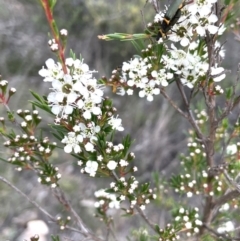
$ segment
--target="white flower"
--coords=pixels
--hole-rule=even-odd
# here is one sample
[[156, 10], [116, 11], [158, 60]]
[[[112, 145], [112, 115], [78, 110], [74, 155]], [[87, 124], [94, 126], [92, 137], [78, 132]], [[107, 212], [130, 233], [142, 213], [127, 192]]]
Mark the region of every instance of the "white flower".
[[122, 120], [120, 118], [112, 116], [108, 121], [108, 124], [112, 126], [113, 129], [115, 129], [119, 131], [123, 131], [124, 129], [122, 125]]
[[91, 78], [92, 77], [92, 73], [96, 71], [91, 71], [89, 70], [89, 66], [87, 64], [83, 63], [83, 59], [81, 60], [77, 59], [73, 61], [74, 72], [73, 73], [73, 79], [78, 80], [83, 80], [87, 78]]
[[136, 173], [138, 169], [135, 165], [133, 168], [134, 173], [135, 171]]
[[69, 75], [64, 75], [62, 80], [61, 81], [56, 79], [52, 81], [53, 92], [50, 93], [47, 98], [50, 106], [52, 106], [52, 112], [57, 115], [62, 111], [62, 115], [67, 115], [71, 114], [75, 105], [74, 103], [78, 97], [77, 93], [74, 92], [73, 86], [74, 84], [71, 76]]
[[128, 89], [127, 92], [128, 95], [133, 95], [133, 90], [132, 89]]
[[233, 231], [235, 227], [234, 226], [233, 222], [231, 221], [227, 221], [227, 222], [222, 225], [222, 226], [217, 229], [218, 232], [221, 233]]
[[72, 58], [66, 58], [65, 63], [67, 66], [71, 67], [73, 65], [74, 61], [74, 59]]
[[189, 197], [189, 198], [193, 196], [193, 193], [191, 192], [187, 192], [187, 197]]
[[91, 160], [87, 161], [86, 166], [84, 170], [85, 170], [85, 172], [89, 173], [89, 175], [94, 177], [96, 174], [96, 172], [98, 168], [98, 163], [95, 161], [89, 161]]
[[100, 156], [97, 156], [97, 159], [100, 163], [103, 159], [103, 156], [102, 155], [98, 155]]
[[[122, 75], [125, 76], [125, 79], [129, 79], [127, 81], [128, 86], [132, 87], [135, 86], [139, 88], [144, 88], [145, 85], [148, 81], [147, 75], [147, 71], [150, 67], [143, 59], [139, 57], [140, 58], [135, 58], [129, 61], [129, 63], [124, 62], [122, 67], [122, 71], [123, 71]], [[127, 74], [128, 76], [130, 78], [127, 78]]]
[[211, 67], [211, 74], [213, 78], [214, 82], [219, 82], [225, 78], [226, 76], [226, 74], [224, 72], [224, 68], [222, 67]]
[[77, 153], [81, 152], [81, 148], [79, 144], [80, 143], [83, 141], [83, 137], [80, 135], [75, 135], [77, 134], [73, 132], [69, 132], [67, 137], [66, 135], [63, 140], [61, 142], [66, 144], [65, 148], [64, 146], [64, 150], [66, 153], [70, 153], [74, 150], [75, 153]]
[[93, 100], [89, 98], [89, 99], [84, 101], [80, 99], [77, 103], [78, 108], [81, 110], [83, 110], [83, 116], [86, 120], [91, 119], [91, 116], [92, 114], [97, 115], [101, 115], [102, 112], [100, 107], [96, 106], [96, 105]]
[[228, 145], [226, 149], [226, 153], [229, 155], [233, 155], [237, 153], [238, 149], [237, 151], [237, 145], [233, 144], [232, 145]]
[[107, 165], [108, 169], [111, 170], [115, 170], [115, 169], [117, 166], [117, 162], [113, 160], [110, 160]]
[[141, 210], [145, 210], [145, 205], [141, 205], [140, 208]]
[[[109, 204], [109, 208], [114, 208], [119, 209], [120, 207], [120, 201], [118, 201], [115, 194], [112, 194], [108, 193], [103, 189], [101, 189], [97, 191], [93, 194], [99, 199], [102, 198], [100, 197], [108, 199], [110, 201]], [[100, 200], [99, 202], [95, 204], [95, 207], [98, 207], [104, 204], [105, 202], [104, 200]]]
[[154, 22], [155, 22], [159, 23], [163, 21], [165, 14], [166, 10], [165, 12], [161, 12], [156, 14], [154, 18]]
[[228, 203], [224, 203], [226, 204], [223, 204], [219, 210], [221, 211], [225, 211], [229, 210], [230, 206]]
[[116, 94], [122, 96], [124, 96], [126, 92], [124, 88], [122, 87], [117, 87], [117, 91]]
[[219, 36], [223, 34], [226, 29], [226, 28], [223, 24], [219, 27], [218, 32], [218, 34]]
[[196, 225], [201, 226], [202, 225], [202, 221], [197, 219], [196, 218], [195, 223]]
[[88, 142], [89, 143], [85, 144], [85, 147], [86, 151], [90, 152], [94, 152], [95, 151], [94, 146], [92, 143]]
[[[49, 105], [51, 108], [52, 113], [56, 115], [57, 117], [61, 112], [63, 116], [64, 115], [68, 115], [72, 113], [73, 109], [71, 98], [71, 96], [69, 96], [70, 98], [68, 99], [68, 96], [64, 95], [63, 93], [51, 92], [48, 96], [47, 98]], [[61, 102], [59, 102], [60, 99], [65, 100], [64, 106]]]
[[67, 36], [68, 35], [68, 31], [66, 29], [62, 29], [61, 28], [60, 33], [62, 36]]
[[182, 214], [185, 212], [184, 208], [180, 208], [179, 211], [179, 213], [183, 213]]
[[61, 66], [60, 63], [58, 63], [56, 64], [53, 59], [49, 58], [46, 62], [45, 61], [47, 68], [46, 70], [44, 67], [39, 71], [39, 75], [43, 77], [44, 77], [44, 79], [43, 81], [47, 82], [51, 82], [56, 79], [61, 79], [63, 77], [63, 73], [64, 74]]
[[195, 233], [199, 233], [199, 228], [195, 227], [194, 230]]
[[94, 193], [95, 197], [99, 198], [100, 197], [105, 197], [109, 194], [107, 193], [106, 193], [104, 189], [101, 189], [99, 190]]
[[151, 72], [151, 74], [154, 79], [156, 84], [158, 85], [162, 84], [161, 85], [165, 87], [168, 86], [168, 81], [166, 80], [169, 80], [173, 78], [173, 74], [169, 72], [165, 72], [167, 71], [164, 69], [160, 69], [158, 72], [155, 70]]
[[121, 159], [119, 163], [121, 167], [122, 166], [123, 168], [123, 166], [127, 166], [128, 164], [128, 162], [126, 160], [122, 159]]
[[120, 201], [117, 200], [115, 195], [111, 195], [111, 198], [109, 199], [113, 200], [109, 203], [109, 208], [114, 208], [119, 209], [120, 207]]
[[146, 96], [148, 101], [153, 101], [153, 95], [159, 95], [160, 93], [160, 89], [154, 86], [156, 85], [156, 84], [154, 80], [150, 80], [148, 84], [145, 85], [144, 89], [139, 92], [139, 97], [143, 98], [144, 97]]
[[93, 122], [89, 122], [87, 125], [87, 126], [83, 123], [81, 123], [77, 125], [74, 126], [73, 129], [75, 132], [80, 132], [80, 133], [83, 137], [84, 138], [88, 138], [92, 144], [95, 141], [97, 141], [97, 137], [96, 134], [99, 133], [100, 129], [100, 126], [95, 126], [95, 123]]
[[185, 226], [187, 229], [191, 229], [192, 227], [192, 223], [191, 222], [187, 222], [186, 221]]

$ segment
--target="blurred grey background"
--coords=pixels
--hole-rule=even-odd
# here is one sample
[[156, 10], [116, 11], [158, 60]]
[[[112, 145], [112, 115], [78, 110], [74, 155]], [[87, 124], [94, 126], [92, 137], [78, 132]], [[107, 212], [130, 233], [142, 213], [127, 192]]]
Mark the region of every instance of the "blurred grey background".
[[[146, 23], [152, 21], [155, 13], [151, 5], [144, 0], [58, 0], [54, 13], [59, 29], [64, 28], [68, 29], [69, 35], [67, 55], [71, 48], [79, 57], [80, 53], [92, 70], [98, 70], [98, 77], [105, 75], [109, 77], [113, 69], [130, 59], [136, 52], [131, 42], [119, 42], [115, 41], [107, 42], [98, 40], [97, 35], [117, 32], [132, 33], [142, 32]], [[30, 108], [28, 101], [31, 97], [28, 90], [31, 89], [47, 96], [49, 84], [43, 83], [42, 78], [38, 75], [38, 71], [49, 57], [55, 58], [47, 46], [49, 29], [43, 10], [38, 1], [26, 0], [0, 0], [0, 73], [3, 79], [7, 79], [11, 87], [17, 88], [17, 93], [10, 104], [11, 110]], [[136, 156], [135, 164], [139, 167], [138, 178], [142, 182], [150, 180], [152, 173], [156, 172], [163, 176], [168, 177], [179, 167], [179, 154], [185, 151], [186, 145], [186, 128], [190, 126], [168, 106], [165, 100], [159, 96], [151, 103], [136, 96], [123, 98], [112, 94], [110, 89], [105, 93], [114, 98], [114, 104], [117, 108], [126, 131], [117, 138], [129, 133], [135, 141], [132, 148]], [[62, 188], [68, 195], [73, 205], [87, 224], [98, 234], [104, 234], [104, 225], [93, 217], [94, 209], [85, 207], [86, 203], [90, 204], [93, 199], [93, 194], [95, 190], [105, 187], [105, 180], [99, 180], [97, 187], [92, 179], [80, 174], [76, 161], [63, 153], [56, 153], [52, 161], [59, 167], [63, 177], [61, 181]], [[59, 231], [55, 224], [49, 223], [49, 220], [24, 199], [0, 181], [0, 240], [19, 240], [20, 235], [26, 228], [28, 221], [40, 219], [46, 222], [50, 230], [48, 234], [58, 234]], [[45, 208], [53, 215], [67, 214], [61, 205], [56, 202], [50, 190], [38, 184], [36, 175], [26, 171], [19, 173], [12, 166], [0, 161], [0, 174], [9, 180]], [[240, 45], [232, 35], [225, 35], [222, 41], [226, 41], [226, 60], [223, 64], [235, 74], [239, 59]], [[115, 226], [117, 233], [121, 233], [120, 237], [124, 238], [131, 230], [132, 225], [138, 226], [142, 222], [135, 216], [129, 219], [125, 218]], [[167, 222], [168, 218], [162, 207], [157, 209], [152, 207], [149, 212], [154, 221], [163, 224]], [[182, 106], [182, 104], [173, 84], [169, 89], [169, 94]], [[50, 135], [47, 123], [52, 120], [43, 115], [42, 129]], [[76, 234], [63, 231], [61, 237], [68, 237], [74, 240]], [[5, 151], [1, 149], [1, 157], [6, 157]], [[1, 115], [4, 115], [4, 108], [0, 106]], [[232, 81], [231, 76], [228, 81]]]

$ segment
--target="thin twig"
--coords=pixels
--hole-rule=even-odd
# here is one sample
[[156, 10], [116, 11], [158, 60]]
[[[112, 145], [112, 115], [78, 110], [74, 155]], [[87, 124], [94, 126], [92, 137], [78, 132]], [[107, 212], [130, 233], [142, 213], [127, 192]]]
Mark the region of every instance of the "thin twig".
[[224, 176], [227, 180], [229, 182], [230, 186], [234, 187], [234, 189], [238, 191], [240, 194], [240, 185], [234, 180], [229, 176], [226, 170], [223, 171]]
[[232, 239], [232, 241], [236, 240], [240, 240], [240, 238], [234, 237], [230, 237], [223, 233], [219, 233], [213, 229], [208, 226], [207, 224], [203, 224], [203, 227], [206, 228], [206, 229], [217, 237], [219, 238], [223, 238], [225, 240], [231, 241]]
[[150, 220], [148, 218], [137, 204], [135, 207], [136, 209], [140, 215], [142, 217], [152, 230], [156, 232], [156, 230], [154, 224], [150, 222]]
[[[1, 176], [0, 175], [0, 180], [16, 191], [19, 194], [23, 197], [27, 199], [28, 201], [29, 202], [39, 210], [45, 215], [52, 221], [55, 223], [57, 223], [57, 219], [54, 217], [43, 208], [36, 202], [31, 199], [24, 193], [21, 190], [11, 183], [5, 178]], [[74, 232], [79, 233], [83, 235], [87, 235], [84, 232], [78, 229], [72, 227], [68, 225], [66, 225], [65, 228], [66, 229], [70, 230]], [[99, 241], [103, 241], [102, 239], [95, 237], [90, 234], [87, 236], [95, 240]]]
[[[228, 146], [233, 138], [234, 137], [235, 129], [234, 127], [229, 137], [225, 143], [223, 143], [223, 145], [221, 155], [219, 159], [220, 159], [220, 164], [224, 162], [224, 155]], [[237, 120], [239, 118], [240, 114], [237, 116]]]
[[185, 104], [187, 109], [188, 114], [187, 119], [190, 123], [196, 132], [197, 135], [201, 142], [204, 142], [205, 140], [205, 139], [198, 125], [197, 124], [192, 112], [192, 110], [190, 108], [190, 103], [187, 98], [186, 94], [183, 88], [183, 86], [179, 79], [176, 80], [178, 88]]
[[236, 88], [240, 80], [240, 64], [238, 65], [237, 74], [238, 72], [236, 80], [234, 81], [233, 88], [233, 93], [230, 100], [227, 104], [227, 106], [222, 114], [218, 119], [217, 121], [220, 122], [227, 116], [228, 116], [228, 115], [240, 102], [240, 96], [237, 96], [236, 98]]
[[220, 207], [221, 206], [229, 201], [233, 200], [232, 199], [240, 197], [240, 192], [237, 190], [233, 190], [229, 192], [228, 192], [224, 195], [220, 197], [214, 202], [213, 207], [214, 208]]
[[86, 227], [86, 226], [80, 217], [74, 209], [70, 203], [67, 199], [65, 193], [59, 188], [61, 187], [56, 187], [53, 191], [55, 196], [59, 201], [61, 203], [71, 212], [77, 221], [78, 223], [78, 225], [84, 234], [85, 233], [87, 235], [89, 234], [89, 230]]
[[176, 82], [181, 95], [185, 104], [188, 109], [189, 107], [189, 102], [187, 98], [186, 94], [183, 88], [183, 86], [179, 79], [177, 79]]
[[[205, 100], [205, 105], [206, 103], [209, 119], [209, 134], [204, 143], [203, 143], [205, 148], [206, 156], [206, 161], [209, 168], [211, 168], [214, 164], [214, 158], [213, 160], [215, 150], [214, 146], [216, 135], [216, 131], [219, 123], [216, 119], [215, 106], [216, 108], [215, 97], [209, 93], [209, 89], [212, 85], [214, 85], [209, 82], [211, 77], [211, 67], [216, 65], [215, 64], [216, 60], [214, 56], [214, 49], [216, 38], [215, 40], [214, 36], [210, 35], [208, 31], [206, 31], [206, 36], [205, 40], [207, 47], [209, 64], [209, 68], [207, 73], [205, 86], [203, 88], [203, 92]], [[205, 200], [205, 202], [203, 210], [203, 215], [202, 222], [206, 224], [210, 223], [212, 219], [213, 215], [212, 204], [213, 206], [213, 197], [211, 196], [207, 196]], [[209, 175], [207, 179], [207, 184], [209, 188], [209, 191], [212, 190], [212, 184], [213, 176]], [[201, 237], [202, 236], [204, 232], [206, 227], [202, 226], [199, 233], [199, 237]], [[217, 8], [217, 4], [215, 4], [214, 7]]]
[[160, 92], [163, 96], [164, 98], [168, 100], [168, 101], [176, 111], [180, 114], [185, 118], [188, 119], [188, 117], [176, 104], [168, 95], [163, 88], [160, 88]]
[[4, 177], [0, 176], [0, 180], [16, 191], [18, 193], [25, 198], [38, 209], [43, 213], [51, 220], [54, 222], [58, 221], [57, 220], [43, 208], [36, 202], [31, 199], [24, 193], [14, 185], [12, 184], [6, 179]]

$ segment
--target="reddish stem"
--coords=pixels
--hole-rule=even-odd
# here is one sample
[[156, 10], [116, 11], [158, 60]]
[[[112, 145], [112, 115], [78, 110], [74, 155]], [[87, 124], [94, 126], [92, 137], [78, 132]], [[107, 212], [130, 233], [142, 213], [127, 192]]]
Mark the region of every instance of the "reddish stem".
[[49, 5], [49, 0], [41, 0], [42, 5], [44, 9], [48, 22], [52, 32], [54, 38], [57, 44], [59, 49], [58, 48], [58, 53], [62, 66], [64, 73], [67, 74], [67, 69], [65, 63], [64, 51], [64, 47], [63, 47], [59, 38], [59, 34], [55, 31], [53, 24], [54, 20], [53, 15], [51, 9]]

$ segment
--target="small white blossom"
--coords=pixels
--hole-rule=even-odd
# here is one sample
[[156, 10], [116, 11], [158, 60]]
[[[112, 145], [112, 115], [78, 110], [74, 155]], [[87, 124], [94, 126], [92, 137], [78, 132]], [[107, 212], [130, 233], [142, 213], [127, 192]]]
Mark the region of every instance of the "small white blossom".
[[110, 160], [107, 165], [108, 169], [111, 170], [115, 170], [117, 166], [117, 162], [113, 160]]
[[68, 35], [68, 31], [66, 29], [62, 29], [61, 28], [60, 33], [62, 36], [67, 36]]
[[102, 155], [98, 155], [97, 158], [97, 159], [100, 163], [103, 159], [103, 156]]
[[227, 221], [227, 222], [222, 225], [222, 226], [217, 229], [218, 232], [221, 233], [233, 231], [235, 227], [234, 226], [233, 222], [231, 221]]
[[43, 77], [44, 77], [44, 79], [43, 81], [47, 82], [51, 82], [56, 79], [59, 79], [63, 77], [63, 71], [61, 66], [60, 63], [58, 63], [56, 64], [53, 59], [50, 58], [45, 62], [47, 67], [47, 69], [43, 68], [39, 71], [39, 75]]
[[226, 149], [226, 153], [229, 155], [233, 155], [237, 153], [238, 149], [237, 151], [237, 145], [235, 144], [231, 144], [233, 145], [228, 145]]
[[94, 177], [96, 174], [96, 172], [98, 168], [98, 163], [95, 161], [89, 161], [91, 160], [87, 161], [85, 169], [85, 172], [89, 173], [89, 175]]
[[114, 117], [112, 116], [109, 120], [108, 122], [110, 126], [111, 125], [113, 129], [115, 129], [119, 131], [123, 131], [124, 129], [122, 125], [122, 120], [120, 118], [116, 117]]
[[83, 141], [83, 137], [81, 135], [77, 135], [73, 132], [69, 132], [67, 137], [66, 135], [62, 141], [62, 143], [66, 144], [65, 148], [64, 146], [64, 151], [67, 153], [71, 153], [73, 150], [76, 154], [77, 153], [81, 152], [81, 148], [79, 144]]
[[185, 226], [187, 229], [191, 229], [192, 227], [192, 223], [191, 222], [187, 222], [186, 224], [185, 222]]
[[95, 150], [94, 145], [92, 143], [88, 142], [88, 143], [84, 145], [86, 146], [84, 146], [86, 150], [86, 151], [90, 152], [94, 152]]
[[226, 77], [226, 74], [224, 72], [224, 68], [220, 67], [211, 67], [211, 74], [213, 78], [214, 82], [220, 82], [222, 80]]
[[122, 159], [121, 159], [119, 163], [121, 167], [122, 166], [123, 168], [123, 166], [127, 166], [128, 164], [128, 162]]

